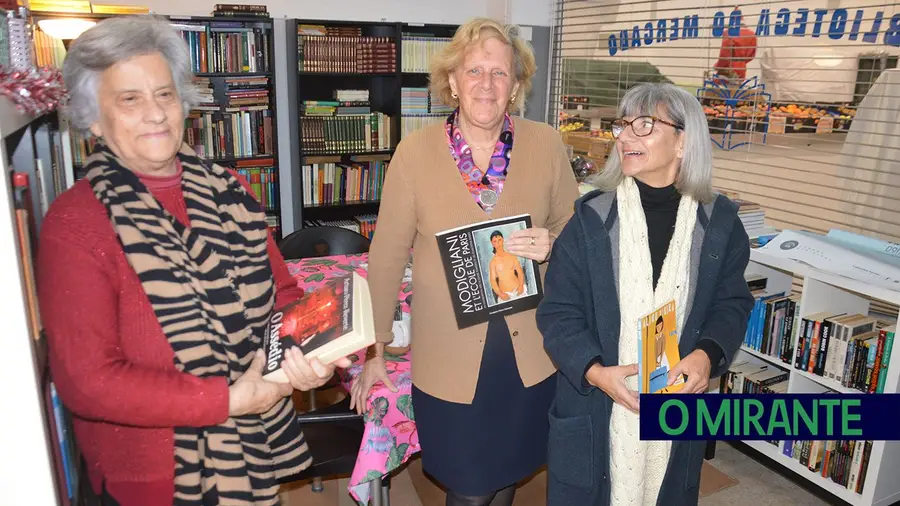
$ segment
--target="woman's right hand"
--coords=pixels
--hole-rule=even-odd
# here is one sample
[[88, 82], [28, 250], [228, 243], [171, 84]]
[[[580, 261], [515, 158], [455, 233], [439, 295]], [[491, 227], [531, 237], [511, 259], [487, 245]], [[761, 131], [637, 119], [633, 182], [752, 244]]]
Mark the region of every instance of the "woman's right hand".
[[269, 381], [262, 378], [265, 361], [265, 356], [260, 348], [256, 353], [248, 370], [233, 384], [229, 388], [229, 416], [234, 417], [251, 414], [257, 414], [264, 413], [270, 409], [279, 401], [293, 392], [294, 388], [290, 383], [281, 383]]
[[639, 371], [637, 364], [633, 364], [624, 366], [612, 366], [606, 367], [599, 364], [595, 364], [588, 371], [585, 376], [589, 383], [606, 393], [613, 401], [635, 413], [639, 413], [639, 394], [628, 388], [625, 382], [625, 378], [630, 376], [637, 375]]
[[374, 357], [366, 359], [362, 371], [354, 381], [351, 387], [351, 395], [350, 408], [351, 410], [355, 408], [358, 414], [363, 414], [367, 409], [367, 400], [370, 390], [376, 383], [380, 381], [392, 392], [397, 392], [397, 389], [390, 379], [386, 369], [385, 360], [381, 354], [376, 354]]

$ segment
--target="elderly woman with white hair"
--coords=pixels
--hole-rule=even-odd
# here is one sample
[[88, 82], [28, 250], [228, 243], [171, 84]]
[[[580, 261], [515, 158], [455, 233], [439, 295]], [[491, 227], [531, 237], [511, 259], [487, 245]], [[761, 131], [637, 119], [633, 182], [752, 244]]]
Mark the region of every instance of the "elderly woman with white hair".
[[385, 344], [391, 342], [394, 305], [411, 247], [416, 296], [412, 309], [412, 401], [425, 470], [447, 488], [448, 506], [510, 506], [517, 483], [541, 468], [546, 462], [547, 410], [554, 391], [555, 368], [545, 351], [531, 310], [506, 315], [502, 304], [488, 322], [460, 329], [457, 324], [435, 234], [444, 230], [529, 213], [534, 228], [516, 231], [504, 239], [507, 252], [541, 262], [542, 276], [554, 240], [570, 217], [579, 192], [560, 135], [549, 125], [514, 116], [529, 92], [536, 65], [532, 51], [515, 27], [487, 19], [474, 19], [460, 27], [447, 47], [435, 58], [430, 79], [432, 93], [457, 106], [445, 120], [407, 135], [397, 148], [386, 178], [376, 233], [369, 254], [369, 276], [378, 340], [352, 390], [354, 404], [365, 411], [372, 385], [379, 380], [392, 389], [382, 356]]
[[289, 350], [282, 365], [291, 383], [275, 383], [262, 379], [261, 338], [272, 309], [302, 296], [268, 232], [263, 209], [238, 174], [201, 159], [183, 142], [184, 117], [192, 102], [190, 56], [184, 41], [166, 21], [149, 16], [108, 18], [72, 42], [62, 70], [70, 95], [67, 112], [74, 126], [97, 136], [96, 147], [86, 161], [87, 176], [57, 198], [47, 214], [41, 231], [38, 265], [40, 306], [49, 343], [51, 372], [62, 400], [73, 414], [75, 436], [85, 458], [90, 481], [106, 505], [278, 505], [278, 480], [310, 466], [311, 458], [289, 396], [294, 388], [307, 390], [325, 383], [335, 367], [307, 360], [295, 349]]
[[687, 92], [669, 84], [639, 84], [622, 96], [620, 118], [611, 123], [616, 144], [603, 171], [591, 182], [599, 188], [578, 200], [575, 214], [556, 241], [545, 280], [545, 295], [536, 316], [548, 352], [561, 373], [550, 415], [548, 506], [694, 505], [698, 502], [700, 472], [705, 445], [703, 441], [643, 441], [639, 439], [638, 348], [638, 322], [643, 316], [674, 300], [680, 362], [669, 370], [668, 382], [683, 374], [682, 393], [705, 393], [710, 378], [724, 374], [741, 344], [754, 301], [743, 275], [750, 253], [748, 237], [737, 214], [737, 206], [726, 197], [713, 192], [711, 146], [707, 123], [699, 101]]

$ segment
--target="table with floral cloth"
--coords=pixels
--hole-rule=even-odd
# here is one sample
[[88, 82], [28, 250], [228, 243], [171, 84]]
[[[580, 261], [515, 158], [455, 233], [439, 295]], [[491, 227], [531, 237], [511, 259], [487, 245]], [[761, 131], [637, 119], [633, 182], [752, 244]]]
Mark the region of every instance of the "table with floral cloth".
[[[404, 463], [420, 449], [411, 401], [410, 356], [408, 352], [402, 355], [386, 355], [386, 363], [389, 377], [399, 391], [392, 392], [379, 382], [373, 389], [368, 399], [365, 420], [365, 433], [350, 481], [349, 490], [354, 499], [366, 505], [373, 490], [380, 490], [381, 479]], [[322, 286], [332, 278], [345, 276], [354, 271], [365, 277], [367, 273], [367, 254], [357, 254], [312, 258], [286, 261], [289, 271], [305, 291], [313, 291]], [[342, 385], [348, 392], [354, 378], [360, 374], [365, 357], [365, 349], [350, 357], [354, 364], [349, 368], [339, 372]], [[410, 309], [407, 300], [413, 290], [408, 267], [398, 298], [407, 323]]]

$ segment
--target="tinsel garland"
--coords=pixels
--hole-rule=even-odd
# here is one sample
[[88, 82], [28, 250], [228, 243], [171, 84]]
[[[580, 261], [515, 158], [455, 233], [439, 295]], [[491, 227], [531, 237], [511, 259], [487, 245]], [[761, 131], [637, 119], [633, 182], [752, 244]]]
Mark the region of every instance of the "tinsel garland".
[[18, 70], [11, 70], [0, 66], [0, 94], [4, 95], [14, 102], [21, 112], [34, 116], [44, 114], [51, 111], [67, 98], [67, 92], [64, 85], [61, 72], [57, 68], [47, 67], [38, 69]]

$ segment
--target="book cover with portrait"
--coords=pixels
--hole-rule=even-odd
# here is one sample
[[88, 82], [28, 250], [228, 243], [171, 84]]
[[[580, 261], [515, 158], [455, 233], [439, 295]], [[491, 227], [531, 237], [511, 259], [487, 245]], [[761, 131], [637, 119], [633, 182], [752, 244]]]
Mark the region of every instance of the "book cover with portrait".
[[297, 345], [306, 358], [318, 358], [324, 365], [358, 351], [375, 343], [374, 319], [372, 312], [371, 298], [366, 279], [355, 272], [350, 275], [335, 278], [313, 291], [307, 292], [303, 297], [273, 312], [269, 318], [263, 342], [263, 349], [266, 359], [263, 377], [272, 381], [287, 382], [287, 377], [281, 367], [285, 350]]
[[639, 368], [638, 377], [639, 393], [673, 393], [678, 391], [684, 386], [684, 377], [680, 375], [671, 386], [667, 386], [669, 372], [680, 360], [676, 322], [676, 304], [673, 300], [639, 319], [638, 326], [639, 352]]
[[486, 221], [440, 232], [436, 236], [450, 293], [458, 328], [462, 329], [486, 322], [494, 315], [508, 315], [537, 308], [543, 294], [537, 261], [510, 254], [504, 247], [506, 240], [516, 231], [532, 227], [530, 215], [524, 214], [511, 217]]

